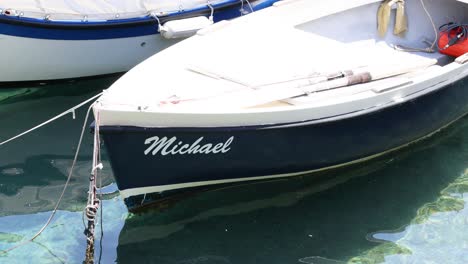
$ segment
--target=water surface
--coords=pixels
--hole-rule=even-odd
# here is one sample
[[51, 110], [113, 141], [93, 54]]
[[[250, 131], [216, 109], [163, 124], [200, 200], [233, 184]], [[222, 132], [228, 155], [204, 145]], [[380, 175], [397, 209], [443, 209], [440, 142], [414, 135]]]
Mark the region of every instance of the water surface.
[[[136, 215], [128, 213], [115, 187], [110, 166], [106, 160], [102, 177], [103, 192], [110, 193], [104, 197], [102, 221], [97, 224], [96, 260], [106, 263], [344, 263], [468, 263], [468, 210], [465, 205], [468, 200], [468, 118], [464, 118], [447, 129], [426, 140], [396, 153], [362, 164], [322, 174], [319, 178], [310, 176], [248, 184], [195, 194], [175, 203], [162, 204], [159, 209]], [[6, 249], [34, 235], [47, 220], [63, 187], [75, 152], [86, 109], [76, 111], [76, 120], [70, 115], [0, 148], [0, 249]], [[87, 132], [72, 181], [56, 217], [47, 230], [34, 242], [0, 257], [0, 263], [80, 263], [84, 260], [86, 243], [82, 215], [86, 202], [92, 145], [92, 135]], [[0, 90], [0, 141], [38, 124], [89, 98], [110, 84], [113, 79], [101, 79], [42, 88]]]

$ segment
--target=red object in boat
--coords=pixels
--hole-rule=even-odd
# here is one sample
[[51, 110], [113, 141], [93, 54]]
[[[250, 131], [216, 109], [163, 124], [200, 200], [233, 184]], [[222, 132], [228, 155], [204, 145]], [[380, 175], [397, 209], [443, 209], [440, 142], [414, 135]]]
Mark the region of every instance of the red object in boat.
[[447, 48], [444, 47], [449, 43], [449, 42], [452, 38], [456, 38], [457, 34], [459, 34], [458, 30], [453, 30], [449, 32], [451, 33], [445, 32], [441, 32], [440, 35], [438, 43], [439, 51], [440, 53], [455, 57], [458, 57], [463, 55], [468, 52], [468, 40], [467, 38], [463, 39], [463, 37], [457, 42]]

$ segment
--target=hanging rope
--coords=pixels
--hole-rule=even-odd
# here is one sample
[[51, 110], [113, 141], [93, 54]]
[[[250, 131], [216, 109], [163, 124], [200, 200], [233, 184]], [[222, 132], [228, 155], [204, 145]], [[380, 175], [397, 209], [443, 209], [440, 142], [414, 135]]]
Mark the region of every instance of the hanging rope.
[[401, 45], [395, 45], [394, 48], [399, 51], [410, 52], [416, 52], [435, 53], [436, 51], [436, 46], [438, 38], [438, 31], [434, 21], [432, 17], [425, 4], [424, 0], [420, 0], [421, 5], [430, 21], [433, 27], [434, 32], [435, 36], [434, 40], [432, 44], [427, 42], [429, 46], [425, 48], [419, 48], [409, 47]]
[[210, 21], [214, 21], [214, 11], [215, 11], [213, 6], [211, 5], [210, 0], [207, 0], [207, 5], [210, 9], [210, 14], [209, 19]]
[[[254, 10], [249, 0], [245, 0], [247, 3], [252, 13], [253, 11], [254, 13]], [[241, 0], [242, 2], [243, 5], [243, 0]]]
[[[23, 242], [5, 250], [0, 251], [0, 255], [5, 254], [15, 249], [34, 241], [49, 225], [54, 217], [56, 213], [66, 191], [73, 174], [74, 168], [76, 164], [82, 143], [83, 138], [87, 125], [89, 115], [91, 110], [94, 105], [94, 102], [88, 109], [85, 118], [76, 151], [67, 179], [61, 194], [50, 216], [47, 221], [41, 229], [31, 238]], [[2, 143], [0, 145], [2, 145], [12, 140], [28, 133], [34, 130], [59, 118], [73, 110], [73, 111], [79, 107], [74, 107], [46, 122], [17, 136]], [[94, 99], [102, 94], [97, 95], [86, 101], [88, 102]], [[85, 104], [82, 103], [77, 106], [82, 106]]]
[[[392, 7], [395, 3], [397, 7], [395, 19], [394, 35], [400, 36], [406, 32], [408, 28], [408, 22], [405, 7], [405, 0], [385, 0], [379, 7], [377, 16], [378, 18], [378, 32], [381, 38], [386, 35], [389, 25]], [[436, 27], [432, 17], [427, 8], [424, 1], [420, 0], [421, 5], [430, 21], [433, 27], [435, 35], [435, 39], [432, 43], [428, 43], [429, 46], [425, 48], [409, 47], [402, 45], [394, 45], [394, 48], [399, 51], [410, 52], [421, 52], [432, 53], [436, 52], [436, 46], [438, 35], [438, 31]]]
[[[97, 186], [98, 170], [102, 170], [103, 166], [101, 162], [100, 147], [99, 125], [100, 123], [99, 112], [95, 112], [94, 117], [95, 117], [94, 140], [93, 157], [92, 168], [88, 193], [88, 200], [87, 205], [85, 210], [85, 214], [88, 221], [87, 227], [85, 230], [85, 234], [87, 238], [87, 244], [85, 262], [86, 264], [90, 264], [94, 263], [94, 247], [95, 237], [94, 232], [95, 230], [96, 216], [100, 206], [100, 200], [97, 196]], [[101, 241], [102, 239], [102, 227], [101, 225]], [[102, 210], [101, 212], [101, 220], [102, 218]]]

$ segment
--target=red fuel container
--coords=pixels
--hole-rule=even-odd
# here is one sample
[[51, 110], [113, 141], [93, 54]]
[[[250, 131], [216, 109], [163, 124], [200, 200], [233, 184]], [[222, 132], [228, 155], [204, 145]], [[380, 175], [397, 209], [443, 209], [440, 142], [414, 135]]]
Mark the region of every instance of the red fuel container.
[[445, 32], [441, 32], [440, 35], [438, 43], [439, 51], [440, 53], [451, 56], [456, 57], [462, 56], [463, 55], [468, 52], [468, 39], [462, 39], [453, 45], [444, 50], [444, 47], [449, 43], [450, 39], [456, 37], [457, 33], [454, 29], [449, 33]]

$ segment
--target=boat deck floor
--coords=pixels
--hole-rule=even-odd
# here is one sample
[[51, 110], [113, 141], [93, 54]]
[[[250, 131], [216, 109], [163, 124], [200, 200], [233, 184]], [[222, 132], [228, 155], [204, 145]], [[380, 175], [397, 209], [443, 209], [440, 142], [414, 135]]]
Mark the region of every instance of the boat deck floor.
[[[349, 43], [341, 43], [317, 35], [313, 37], [315, 46], [327, 47], [320, 50], [325, 54], [330, 54], [334, 51], [340, 50], [331, 55], [318, 56], [316, 60], [299, 58], [300, 54], [307, 54], [307, 50], [295, 50], [294, 54], [298, 56], [297, 61], [301, 69], [309, 69], [309, 72], [294, 73], [293, 71], [288, 72], [285, 66], [281, 67], [284, 71], [274, 75], [269, 79], [265, 76], [241, 75], [242, 70], [233, 68], [221, 72], [214, 69], [216, 75], [221, 76], [225, 79], [243, 84], [251, 89], [245, 90], [237, 94], [230, 93], [216, 99], [220, 105], [219, 101], [226, 101], [226, 104], [235, 105], [243, 105], [251, 90], [253, 98], [255, 93], [271, 96], [272, 93], [282, 94], [288, 88], [296, 89], [299, 81], [306, 80], [309, 76], [325, 74], [332, 72], [360, 69], [364, 67], [374, 67], [379, 68], [397, 65], [405, 65], [413, 63], [420, 63], [427, 64], [431, 71], [453, 62], [453, 59], [440, 53], [406, 52], [394, 49], [391, 44], [382, 41], [377, 43], [374, 39]], [[357, 94], [372, 91], [376, 93], [381, 93], [389, 89], [399, 87], [410, 82], [412, 78], [420, 74], [427, 73], [428, 69], [424, 67], [404, 74], [367, 83], [333, 89], [326, 91], [318, 92], [254, 106], [256, 108], [293, 106], [298, 105], [324, 103], [324, 100], [340, 100], [341, 98], [353, 96]], [[282, 79], [277, 78], [282, 75]], [[266, 93], [261, 93], [262, 89]], [[305, 63], [309, 66], [304, 67]]]

